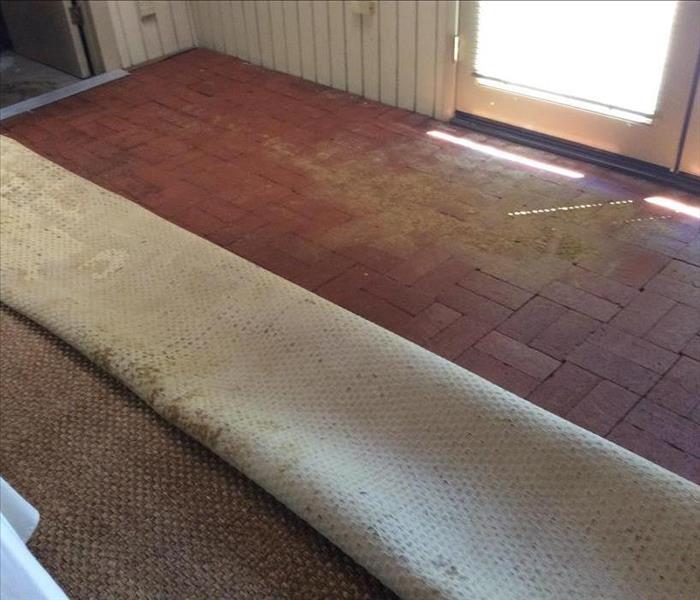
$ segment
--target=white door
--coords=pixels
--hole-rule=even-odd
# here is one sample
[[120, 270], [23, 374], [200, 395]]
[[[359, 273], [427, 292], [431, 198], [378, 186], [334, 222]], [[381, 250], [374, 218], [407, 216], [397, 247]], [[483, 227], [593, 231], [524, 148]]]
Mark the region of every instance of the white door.
[[462, 1], [460, 5], [460, 50], [457, 87], [457, 110], [671, 168], [675, 166], [700, 49], [700, 1], [513, 1]]
[[15, 52], [25, 57], [61, 70], [77, 77], [84, 78], [91, 75], [87, 58], [78, 26], [72, 22], [70, 10], [71, 4], [68, 0], [47, 1], [43, 0], [16, 0], [2, 2], [2, 11]]
[[691, 111], [679, 166], [680, 171], [700, 177], [700, 81], [696, 86], [693, 104], [692, 103]]

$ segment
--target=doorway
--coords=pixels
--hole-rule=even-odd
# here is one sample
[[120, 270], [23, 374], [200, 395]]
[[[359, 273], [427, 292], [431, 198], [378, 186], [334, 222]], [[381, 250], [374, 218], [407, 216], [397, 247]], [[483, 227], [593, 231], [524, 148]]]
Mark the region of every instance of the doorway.
[[683, 167], [683, 146], [690, 128], [694, 130], [696, 118], [691, 111], [697, 80], [696, 72], [700, 55], [700, 3], [669, 1], [500, 1], [460, 2], [460, 32], [463, 46], [459, 54], [456, 109], [461, 112], [674, 170]]
[[94, 74], [84, 41], [84, 34], [77, 6], [69, 0], [62, 0], [54, 2], [34, 1], [4, 1], [0, 2], [0, 35], [2, 46], [0, 57], [0, 106], [5, 107], [73, 84]]

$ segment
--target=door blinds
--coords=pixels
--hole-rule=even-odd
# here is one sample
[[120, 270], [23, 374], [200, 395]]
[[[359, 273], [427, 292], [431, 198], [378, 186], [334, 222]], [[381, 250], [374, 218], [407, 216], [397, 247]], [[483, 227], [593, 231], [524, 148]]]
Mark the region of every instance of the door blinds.
[[677, 3], [670, 1], [497, 1], [479, 1], [475, 75], [482, 84], [635, 121], [651, 122], [655, 112]]

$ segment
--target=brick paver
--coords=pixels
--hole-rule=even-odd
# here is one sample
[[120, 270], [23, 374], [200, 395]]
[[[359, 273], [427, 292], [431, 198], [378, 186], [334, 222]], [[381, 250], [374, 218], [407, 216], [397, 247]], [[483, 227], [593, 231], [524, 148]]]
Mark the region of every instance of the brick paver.
[[[669, 195], [694, 203], [699, 199], [581, 163], [550, 157], [587, 174], [583, 180], [569, 180], [490, 158], [426, 137], [427, 130], [438, 128], [539, 159], [547, 155], [481, 135], [454, 129], [412, 113], [376, 103], [200, 49], [137, 70], [128, 77], [2, 123], [1, 130], [65, 167], [226, 248], [457, 363], [542, 406], [695, 481], [700, 481], [698, 426], [700, 422], [700, 223], [642, 202], [644, 195]], [[585, 205], [592, 207], [535, 214], [532, 209]]]
[[573, 408], [565, 416], [576, 423], [601, 435], [607, 435], [612, 429], [639, 401], [639, 396], [609, 381], [602, 381]]

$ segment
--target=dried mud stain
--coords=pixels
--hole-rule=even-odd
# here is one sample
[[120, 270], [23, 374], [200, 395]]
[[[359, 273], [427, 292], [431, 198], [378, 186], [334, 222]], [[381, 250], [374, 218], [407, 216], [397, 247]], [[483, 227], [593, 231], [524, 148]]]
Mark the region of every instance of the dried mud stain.
[[402, 256], [422, 248], [426, 234], [453, 247], [462, 247], [466, 253], [473, 250], [504, 255], [548, 254], [570, 261], [576, 261], [595, 252], [596, 243], [571, 227], [560, 228], [561, 220], [517, 220], [507, 215], [510, 207], [507, 203], [480, 191], [480, 182], [484, 180], [483, 168], [474, 168], [443, 178], [431, 172], [405, 168], [398, 173], [393, 172], [381, 152], [377, 161], [371, 155], [358, 159], [350, 158], [334, 163], [331, 169], [312, 159], [289, 155], [295, 166], [314, 178], [314, 189], [320, 196], [330, 198], [334, 207], [358, 217], [328, 230], [319, 240], [327, 246], [339, 248], [356, 244], [375, 244], [380, 239], [384, 250]]
[[[271, 155], [308, 176], [314, 182], [301, 193], [354, 217], [345, 222], [328, 228], [318, 239], [324, 246], [337, 249], [360, 244], [380, 246], [382, 250], [403, 257], [435, 241], [443, 242], [458, 254], [478, 260], [479, 253], [526, 261], [548, 256], [573, 263], [594, 258], [607, 251], [614, 251], [617, 241], [638, 238], [636, 219], [642, 213], [638, 203], [614, 203], [621, 198], [582, 188], [578, 183], [538, 174], [469, 152], [436, 151], [435, 145], [420, 138], [398, 137], [381, 143], [365, 138], [367, 149], [345, 146], [343, 133], [355, 135], [355, 143], [362, 146], [362, 132], [348, 128], [308, 145], [270, 134], [262, 144]], [[557, 207], [556, 212], [515, 218], [507, 213]], [[674, 236], [676, 229], [663, 222], [657, 224], [660, 235]], [[589, 205], [583, 208], [568, 210], [578, 205]]]

